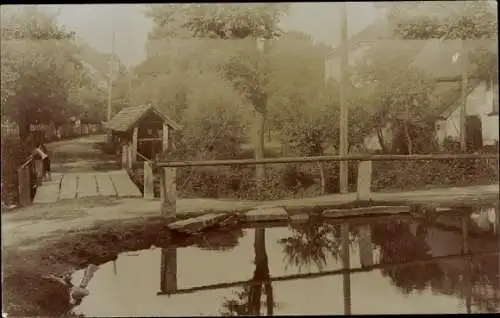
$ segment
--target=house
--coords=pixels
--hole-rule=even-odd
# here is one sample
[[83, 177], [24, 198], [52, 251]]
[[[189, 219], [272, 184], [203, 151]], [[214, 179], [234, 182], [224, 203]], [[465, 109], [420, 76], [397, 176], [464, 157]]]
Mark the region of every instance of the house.
[[[392, 36], [391, 28], [386, 19], [380, 18], [348, 41], [349, 53], [349, 64], [354, 65], [362, 58], [365, 51], [375, 45], [390, 46], [393, 50], [394, 58], [406, 59], [409, 66], [418, 68], [428, 73], [437, 81], [436, 88], [431, 97], [432, 108], [435, 113], [435, 138], [439, 146], [443, 149], [445, 140], [459, 140], [460, 132], [461, 78], [461, 67], [460, 63], [463, 59], [459, 54], [461, 44], [459, 40], [442, 40], [438, 39], [414, 41], [398, 40], [390, 40]], [[477, 147], [498, 145], [498, 81], [493, 79], [486, 81], [481, 81], [474, 77], [475, 68], [474, 64], [470, 62], [469, 75], [469, 84], [467, 88], [467, 112], [466, 125], [468, 127], [469, 145], [474, 138]], [[379, 132], [374, 132], [364, 138], [364, 147], [371, 151], [381, 150], [379, 139], [383, 139], [385, 144], [391, 144], [394, 139], [392, 128], [389, 124]], [[340, 47], [331, 51], [325, 65], [325, 76], [327, 80], [331, 78], [340, 80]], [[471, 52], [478, 49], [486, 49], [492, 52], [496, 52], [496, 41], [488, 40], [468, 40], [465, 44]], [[363, 89], [371, 89], [367, 83], [358, 83], [356, 78], [351, 77], [351, 82], [357, 87], [363, 84]]]
[[[430, 40], [414, 61], [414, 65], [424, 68], [436, 78], [446, 78], [452, 81], [437, 82], [437, 87], [433, 95], [433, 108], [440, 113], [435, 125], [435, 137], [441, 147], [446, 139], [460, 141], [460, 120], [462, 88], [461, 81], [461, 71], [460, 40], [451, 40], [443, 41], [436, 39]], [[466, 122], [467, 136], [472, 136], [476, 129], [481, 140], [480, 146], [493, 146], [497, 144], [499, 139], [498, 128], [498, 83], [495, 79], [483, 80], [474, 77], [475, 71], [475, 65], [470, 63], [468, 73], [470, 78], [466, 90]], [[472, 51], [483, 48], [496, 52], [496, 41], [486, 40], [469, 40], [464, 44]]]
[[[392, 39], [392, 31], [386, 19], [381, 17], [377, 19], [372, 23], [353, 36], [349, 38], [347, 43], [349, 54], [349, 65], [354, 65], [359, 59], [363, 57], [363, 53], [367, 51], [370, 48], [384, 40], [389, 41]], [[341, 45], [332, 49], [328, 54], [325, 63], [325, 80], [333, 79], [340, 80]]]
[[137, 162], [137, 155], [150, 159], [153, 159], [155, 155], [172, 148], [172, 138], [170, 137], [172, 132], [180, 129], [180, 126], [167, 116], [151, 105], [142, 105], [124, 108], [119, 112], [104, 126], [111, 131], [112, 138], [119, 151], [123, 151], [123, 146], [127, 147], [131, 149], [131, 163]]

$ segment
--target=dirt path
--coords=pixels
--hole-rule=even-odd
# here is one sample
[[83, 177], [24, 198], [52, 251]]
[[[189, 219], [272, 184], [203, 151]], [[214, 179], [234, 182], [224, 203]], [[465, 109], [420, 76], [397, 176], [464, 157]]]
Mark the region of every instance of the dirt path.
[[53, 142], [46, 145], [51, 154], [52, 170], [56, 172], [73, 172], [99, 170], [111, 170], [119, 168], [117, 156], [104, 154], [97, 146], [97, 145], [106, 141], [106, 135], [101, 134], [99, 135], [91, 135], [69, 140], [64, 140]]
[[[46, 238], [65, 231], [80, 230], [96, 226], [101, 222], [147, 218], [161, 216], [161, 202], [157, 200], [131, 199], [90, 198], [71, 201], [61, 201], [55, 204], [45, 205], [33, 205], [2, 216], [2, 245], [6, 247], [33, 241], [38, 238]], [[331, 207], [355, 201], [356, 197], [354, 193], [344, 195], [335, 194], [318, 197], [271, 201], [255, 201], [204, 199], [178, 199], [177, 204], [177, 215], [197, 215], [210, 212], [230, 212], [247, 210], [258, 207], [282, 206], [288, 209], [305, 210], [320, 206]], [[499, 185], [447, 188], [403, 192], [373, 193], [373, 201], [421, 204], [429, 204], [447, 206], [479, 204], [487, 202], [498, 202]]]

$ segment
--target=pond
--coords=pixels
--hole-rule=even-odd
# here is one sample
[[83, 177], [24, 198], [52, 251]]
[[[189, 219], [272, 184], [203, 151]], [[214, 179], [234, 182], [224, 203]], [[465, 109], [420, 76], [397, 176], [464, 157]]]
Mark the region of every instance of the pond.
[[[196, 246], [159, 248], [123, 253], [114, 261], [99, 266], [88, 283], [89, 295], [72, 311], [87, 316], [177, 316], [321, 314], [326, 315], [359, 314], [421, 314], [499, 312], [500, 297], [499, 248], [495, 218], [499, 212], [483, 209], [471, 214], [448, 215], [423, 221], [409, 217], [375, 218], [347, 222], [342, 224], [314, 223], [230, 230], [223, 234], [220, 239], [210, 239]], [[79, 285], [85, 271], [78, 271], [72, 278], [73, 284]]]

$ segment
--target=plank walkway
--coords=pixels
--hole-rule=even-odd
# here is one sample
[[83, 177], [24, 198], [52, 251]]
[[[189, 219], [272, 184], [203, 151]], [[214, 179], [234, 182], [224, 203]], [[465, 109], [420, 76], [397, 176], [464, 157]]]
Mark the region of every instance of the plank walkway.
[[142, 195], [140, 191], [130, 178], [126, 170], [116, 170], [118, 171], [96, 172], [90, 172], [56, 173], [52, 173], [52, 181], [46, 181], [38, 188], [33, 203], [54, 203], [61, 200], [69, 200], [81, 198], [98, 197], [142, 198]]

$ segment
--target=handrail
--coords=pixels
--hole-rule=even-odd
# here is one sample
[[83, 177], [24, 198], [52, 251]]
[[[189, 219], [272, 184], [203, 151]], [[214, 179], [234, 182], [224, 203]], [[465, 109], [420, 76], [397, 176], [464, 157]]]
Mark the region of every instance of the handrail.
[[[301, 279], [308, 279], [329, 276], [334, 276], [346, 273], [351, 274], [366, 272], [381, 269], [389, 269], [397, 267], [411, 266], [420, 264], [421, 265], [436, 263], [441, 261], [462, 260], [473, 260], [498, 255], [499, 251], [489, 251], [472, 254], [456, 254], [440, 256], [428, 259], [413, 260], [408, 262], [399, 262], [386, 264], [382, 263], [359, 268], [345, 269], [345, 268], [315, 273], [294, 274], [275, 277], [270, 277], [269, 281], [273, 282], [284, 281], [289, 281]], [[161, 291], [156, 294], [161, 295], [186, 294], [201, 291], [222, 289], [235, 287], [250, 284], [258, 284], [258, 281], [246, 280], [227, 283], [220, 283], [211, 285], [191, 287], [170, 292]]]
[[139, 152], [137, 152], [137, 155], [145, 160], [149, 162], [153, 162], [151, 161], [153, 160], [149, 159], [143, 155]]
[[163, 161], [159, 161], [155, 164], [159, 167], [183, 167], [218, 166], [241, 165], [271, 164], [290, 163], [324, 162], [327, 161], [384, 161], [431, 160], [456, 159], [499, 159], [499, 154], [432, 154], [428, 155], [364, 155], [326, 156], [304, 157], [287, 157], [260, 159], [259, 160], [253, 159], [214, 160], [202, 161], [181, 161], [175, 162]]
[[33, 159], [33, 156], [29, 156], [31, 157], [18, 168], [19, 169], [23, 168], [33, 161], [34, 157]]

